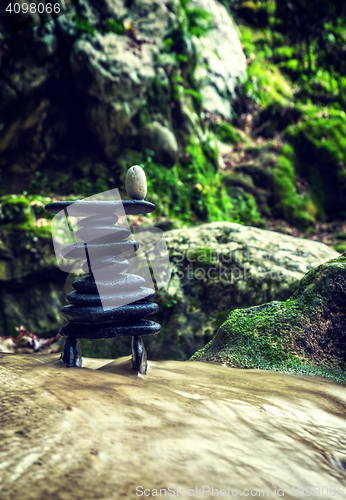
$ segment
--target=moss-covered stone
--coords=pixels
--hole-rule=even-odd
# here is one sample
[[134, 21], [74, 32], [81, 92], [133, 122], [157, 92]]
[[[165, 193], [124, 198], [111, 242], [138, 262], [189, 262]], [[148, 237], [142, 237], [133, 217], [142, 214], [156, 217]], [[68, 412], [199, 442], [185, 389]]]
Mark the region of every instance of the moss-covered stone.
[[238, 309], [232, 312], [209, 344], [192, 356], [191, 360], [217, 362], [240, 368], [257, 368], [292, 373], [318, 375], [328, 377], [346, 384], [346, 315], [345, 297], [346, 289], [346, 254], [336, 259], [333, 259], [308, 272], [301, 281], [298, 290], [285, 302], [276, 301], [246, 309]]
[[305, 272], [321, 262], [338, 255], [335, 251], [320, 243], [282, 235], [256, 228], [224, 222], [203, 225], [196, 228], [175, 230], [165, 233], [165, 238], [170, 254], [172, 276], [168, 285], [156, 295], [155, 299], [160, 307], [158, 314], [151, 318], [162, 324], [162, 330], [158, 335], [145, 339], [150, 359], [187, 359], [194, 349], [202, 348], [209, 341], [225, 318], [226, 311], [263, 303], [276, 297], [285, 300], [295, 291]]

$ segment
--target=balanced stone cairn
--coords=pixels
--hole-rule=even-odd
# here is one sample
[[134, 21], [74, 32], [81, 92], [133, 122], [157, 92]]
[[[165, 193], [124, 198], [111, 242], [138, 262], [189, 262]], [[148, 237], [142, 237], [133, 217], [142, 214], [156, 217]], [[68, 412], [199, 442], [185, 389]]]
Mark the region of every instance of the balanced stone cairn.
[[[146, 177], [142, 167], [135, 165], [128, 170], [126, 180], [126, 191], [131, 200], [103, 201], [79, 201], [73, 208], [73, 214], [83, 217], [78, 223], [80, 228], [74, 235], [82, 241], [66, 246], [63, 251], [63, 257], [70, 259], [87, 259], [81, 267], [87, 275], [76, 279], [72, 284], [74, 291], [67, 295], [67, 299], [70, 304], [62, 307], [62, 315], [68, 323], [61, 328], [60, 334], [66, 337], [62, 359], [67, 367], [82, 366], [82, 354], [79, 339], [96, 339], [132, 336], [132, 358], [133, 368], [143, 375], [147, 373], [147, 356], [141, 335], [157, 334], [161, 328], [159, 323], [141, 319], [158, 311], [158, 304], [148, 301], [156, 294], [152, 288], [144, 287], [145, 279], [141, 276], [125, 273], [129, 266], [129, 262], [125, 257], [131, 255], [140, 247], [135, 240], [128, 239], [131, 233], [128, 228], [117, 225], [119, 209], [120, 203], [126, 215], [136, 215], [149, 213], [155, 210], [155, 205], [144, 200], [147, 189]], [[76, 202], [70, 201], [48, 203], [45, 208], [48, 212], [56, 214], [64, 209], [66, 218], [68, 215], [67, 208]], [[90, 254], [96, 252], [98, 258], [90, 263]], [[102, 301], [99, 293], [100, 285], [103, 292]], [[98, 270], [96, 283], [93, 271]], [[108, 303], [112, 307], [104, 309], [103, 305]], [[112, 273], [108, 272], [108, 266], [112, 266]], [[98, 233], [104, 236], [97, 237]], [[90, 240], [90, 234], [94, 239]]]

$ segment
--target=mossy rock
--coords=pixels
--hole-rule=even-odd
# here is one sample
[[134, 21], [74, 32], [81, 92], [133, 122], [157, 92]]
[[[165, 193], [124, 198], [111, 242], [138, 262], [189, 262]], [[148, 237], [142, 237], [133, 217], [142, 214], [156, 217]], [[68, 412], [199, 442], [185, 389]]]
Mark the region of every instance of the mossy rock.
[[315, 204], [318, 208], [321, 216], [325, 214], [329, 219], [346, 216], [346, 117], [344, 112], [331, 111], [330, 113], [319, 113], [307, 114], [304, 121], [297, 125], [289, 127], [286, 134], [286, 138], [293, 145], [296, 159], [296, 169], [298, 173], [306, 178], [310, 184]]
[[[304, 194], [299, 194], [296, 187], [295, 154], [293, 147], [289, 144], [280, 145], [275, 141], [269, 141], [264, 144], [248, 145], [244, 151], [246, 156], [251, 156], [255, 159], [236, 166], [236, 173], [224, 172], [224, 183], [231, 197], [230, 187], [239, 186], [255, 196], [257, 211], [266, 216], [273, 216], [277, 218], [281, 218], [302, 229], [306, 229], [314, 223], [319, 212], [312, 195], [309, 191]], [[245, 223], [250, 224], [249, 219]]]
[[298, 290], [285, 302], [276, 301], [245, 309], [238, 309], [232, 312], [209, 344], [192, 356], [192, 360], [222, 363], [239, 368], [256, 368], [291, 373], [317, 375], [327, 377], [346, 384], [346, 318], [345, 314], [346, 272], [346, 254], [329, 261], [308, 272], [301, 281]]
[[228, 144], [237, 144], [241, 142], [241, 138], [240, 134], [236, 131], [232, 125], [226, 122], [221, 123], [217, 122], [211, 122], [210, 127], [211, 131], [214, 132], [218, 139], [222, 142]]
[[316, 220], [317, 210], [309, 194], [301, 196], [297, 193], [296, 186], [296, 175], [294, 166], [291, 160], [293, 154], [293, 150], [287, 146], [282, 148], [282, 152], [278, 159], [273, 171], [273, 185], [276, 205], [275, 205], [278, 215], [282, 217], [287, 221], [302, 228], [307, 228], [313, 224]]

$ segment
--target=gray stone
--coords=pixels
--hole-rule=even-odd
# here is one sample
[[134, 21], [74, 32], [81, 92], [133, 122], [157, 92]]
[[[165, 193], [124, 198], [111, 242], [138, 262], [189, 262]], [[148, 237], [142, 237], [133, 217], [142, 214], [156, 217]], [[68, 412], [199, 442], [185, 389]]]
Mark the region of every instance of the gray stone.
[[178, 145], [174, 134], [167, 128], [157, 122], [152, 122], [141, 130], [142, 147], [150, 149], [155, 152], [155, 158], [158, 162], [171, 167], [177, 159], [178, 149]]
[[122, 139], [131, 136], [134, 132], [131, 120], [142, 107], [145, 94], [155, 75], [154, 66], [154, 56], [157, 52], [157, 46], [145, 42], [140, 48], [134, 48], [130, 38], [113, 34], [102, 35], [97, 34], [92, 37], [80, 39], [74, 44], [71, 55], [71, 67], [77, 86], [86, 95], [86, 111], [88, 123], [91, 133], [95, 136], [107, 157], [112, 157], [122, 148]]
[[238, 30], [236, 26], [223, 5], [216, 0], [192, 0], [190, 5], [204, 9], [212, 14], [212, 21], [214, 28], [205, 36], [195, 41], [200, 58], [200, 63], [196, 71], [196, 76], [201, 82], [201, 93], [203, 100], [203, 106], [207, 111], [215, 113], [227, 118], [231, 118], [232, 114], [231, 109], [231, 102], [235, 95], [235, 87], [246, 78], [246, 59], [240, 43]]
[[[2, 99], [0, 124], [1, 134], [0, 147], [2, 154], [0, 161], [1, 172], [7, 172], [9, 191], [22, 193], [34, 178], [37, 170], [44, 171], [51, 161], [61, 140], [74, 134], [76, 125], [83, 131], [86, 124], [104, 156], [112, 161], [124, 146], [136, 149], [141, 139], [141, 123], [158, 122], [166, 127], [165, 138], [169, 145], [167, 151], [163, 148], [164, 162], [172, 163], [176, 157], [176, 143], [172, 135], [171, 86], [167, 79], [180, 72], [174, 55], [161, 52], [165, 38], [169, 35], [178, 17], [164, 0], [144, 0], [130, 6], [122, 0], [100, 0], [96, 5], [88, 0], [80, 0], [78, 9], [80, 13], [97, 31], [92, 35], [77, 30], [74, 10], [45, 25], [13, 35], [3, 31], [0, 35], [4, 48], [1, 60], [0, 95]], [[224, 7], [215, 0], [196, 0], [195, 4], [213, 13], [216, 29], [203, 38], [190, 42], [190, 55], [195, 53], [195, 44], [202, 59], [196, 75], [201, 81], [205, 109], [228, 117], [236, 83], [245, 73], [245, 61], [236, 30]], [[178, 129], [184, 134], [200, 134], [199, 117], [193, 110], [191, 96], [182, 96], [181, 102], [176, 103], [182, 122]], [[134, 27], [132, 35], [101, 34], [105, 21], [113, 18], [123, 18]], [[163, 93], [154, 96], [153, 85], [158, 81]], [[143, 122], [138, 119], [143, 110], [147, 119]], [[71, 83], [70, 68], [78, 90]], [[97, 146], [90, 141], [90, 148]]]
[[158, 44], [161, 44], [164, 38], [168, 35], [170, 30], [173, 28], [176, 17], [173, 12], [169, 9], [168, 4], [163, 0], [143, 0], [137, 3], [136, 8], [130, 11], [129, 16], [133, 22], [135, 32], [137, 33], [139, 38], [146, 37], [154, 41]]

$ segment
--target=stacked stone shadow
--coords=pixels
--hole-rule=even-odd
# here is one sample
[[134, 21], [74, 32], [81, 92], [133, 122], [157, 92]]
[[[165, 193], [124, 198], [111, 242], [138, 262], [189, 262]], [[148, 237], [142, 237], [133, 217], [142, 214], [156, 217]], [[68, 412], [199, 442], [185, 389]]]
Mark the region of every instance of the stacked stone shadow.
[[[155, 294], [154, 289], [145, 287], [145, 279], [141, 276], [125, 273], [130, 264], [126, 257], [133, 256], [139, 245], [136, 241], [129, 239], [131, 233], [128, 228], [117, 225], [120, 203], [126, 215], [148, 214], [156, 209], [154, 204], [141, 200], [125, 200], [123, 201], [79, 201], [73, 208], [73, 215], [82, 217], [78, 224], [80, 228], [74, 235], [81, 241], [65, 247], [62, 253], [64, 258], [71, 260], [86, 259], [81, 268], [87, 275], [77, 278], [72, 284], [74, 291], [67, 295], [68, 304], [62, 308], [62, 315], [68, 323], [61, 328], [60, 334], [66, 337], [63, 355], [63, 361], [67, 367], [82, 366], [82, 355], [79, 339], [99, 339], [132, 336], [132, 360], [134, 369], [145, 375], [147, 368], [147, 356], [141, 336], [156, 334], [162, 329], [159, 324], [143, 318], [158, 311], [157, 304], [149, 301]], [[45, 207], [48, 212], [56, 214], [63, 210], [68, 217], [67, 208], [76, 202], [63, 201], [50, 203]], [[98, 256], [90, 264], [90, 254]], [[100, 284], [102, 288], [102, 302], [99, 294]], [[97, 271], [97, 285], [93, 273]], [[108, 272], [111, 265], [112, 273]]]

